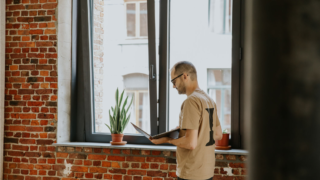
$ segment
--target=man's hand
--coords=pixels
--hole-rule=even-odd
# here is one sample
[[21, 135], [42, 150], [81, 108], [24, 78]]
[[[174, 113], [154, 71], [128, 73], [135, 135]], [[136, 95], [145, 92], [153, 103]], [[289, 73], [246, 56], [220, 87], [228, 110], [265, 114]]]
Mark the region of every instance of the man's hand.
[[170, 139], [171, 140], [173, 139], [168, 137], [162, 137], [164, 138], [155, 139], [149, 138], [150, 141], [155, 144], [159, 144], [168, 143]]

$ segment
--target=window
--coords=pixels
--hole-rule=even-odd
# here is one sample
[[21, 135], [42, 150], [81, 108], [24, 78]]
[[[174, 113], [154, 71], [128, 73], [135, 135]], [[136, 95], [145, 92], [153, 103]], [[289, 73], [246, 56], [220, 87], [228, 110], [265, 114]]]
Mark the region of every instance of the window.
[[231, 33], [232, 25], [232, 4], [233, 4], [232, 0], [209, 0], [208, 15], [208, 17], [209, 27], [211, 31], [217, 33], [226, 34]]
[[[78, 134], [85, 132], [85, 137], [83, 141], [102, 142], [107, 142], [111, 140], [110, 132], [105, 125], [109, 123], [109, 110], [115, 103], [114, 93], [117, 88], [125, 93], [133, 103], [130, 110], [131, 116], [130, 121], [153, 135], [175, 128], [178, 124], [180, 108], [182, 103], [186, 97], [177, 93], [170, 83], [170, 69], [177, 61], [186, 60], [191, 62], [196, 66], [198, 73], [198, 81], [201, 89], [207, 92], [215, 101], [218, 107], [218, 114], [223, 129], [228, 129], [232, 134], [231, 142], [235, 142], [234, 148], [242, 148], [239, 142], [240, 132], [240, 65], [241, 55], [240, 11], [241, 3], [230, 0], [212, 0], [208, 1], [188, 0], [148, 0], [148, 4], [145, 0], [123, 0], [123, 4], [118, 1], [108, 1], [103, 7], [103, 13], [99, 12], [100, 8], [93, 8], [93, 1], [88, 0], [90, 6], [88, 13], [90, 17], [89, 42], [81, 41], [76, 45], [81, 47], [86, 45], [90, 47], [78, 50], [81, 68], [77, 69], [78, 84], [84, 83], [83, 87], [72, 91], [81, 99], [77, 106], [85, 106], [78, 111], [76, 122]], [[216, 7], [222, 4], [224, 17], [223, 33], [216, 33], [216, 31], [208, 31], [208, 8], [212, 14], [217, 12]], [[143, 144], [150, 144], [150, 141], [138, 133], [129, 124], [125, 130], [124, 140], [130, 143]], [[138, 38], [143, 37], [148, 38], [148, 43], [136, 43], [120, 44], [124, 34], [131, 38]], [[81, 56], [92, 47], [90, 61]], [[80, 119], [84, 119], [84, 126], [79, 125]], [[85, 18], [81, 18], [80, 22], [85, 24]], [[86, 97], [82, 102], [82, 93]], [[86, 29], [80, 23], [81, 29]], [[78, 113], [86, 115], [81, 117]], [[236, 18], [232, 19], [231, 14]], [[121, 10], [125, 9], [125, 14]]]
[[226, 130], [231, 133], [231, 69], [208, 69], [207, 74], [207, 91], [209, 95], [216, 103], [218, 111], [218, 116], [221, 124], [222, 130]]
[[132, 38], [147, 38], [148, 34], [147, 21], [147, 2], [145, 1], [128, 1], [125, 3], [126, 11], [126, 21], [127, 37]]

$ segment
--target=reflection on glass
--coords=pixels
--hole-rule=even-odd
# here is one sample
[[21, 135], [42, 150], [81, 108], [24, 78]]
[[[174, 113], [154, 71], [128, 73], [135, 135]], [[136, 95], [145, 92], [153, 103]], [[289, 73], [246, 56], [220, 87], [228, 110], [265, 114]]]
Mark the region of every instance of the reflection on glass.
[[[212, 0], [208, 1], [190, 0], [172, 0], [170, 6], [170, 52], [169, 57], [170, 63], [170, 68], [176, 63], [184, 60], [189, 61], [194, 64], [197, 70], [198, 81], [200, 88], [209, 94], [217, 104], [218, 114], [220, 121], [224, 124], [222, 128], [230, 129], [231, 85], [231, 46], [232, 40], [231, 29], [232, 20], [231, 18], [232, 0]], [[172, 85], [169, 81], [169, 130], [178, 126], [181, 105], [186, 98], [186, 95], [179, 95], [176, 89], [172, 88]]]
[[147, 21], [147, 3], [140, 3], [140, 36], [148, 36]]
[[127, 17], [127, 36], [130, 37], [135, 37], [136, 35], [136, 4], [128, 3], [127, 6], [127, 11], [126, 9]]
[[[138, 37], [141, 31], [143, 33], [147, 32], [147, 26], [145, 20], [147, 15], [146, 6], [146, 1], [131, 1], [123, 3], [116, 1], [108, 1], [104, 6], [102, 18], [101, 13], [94, 9], [94, 61], [94, 83], [95, 105], [95, 118], [94, 125], [96, 133], [110, 133], [105, 124], [109, 124], [109, 111], [115, 104], [115, 92], [118, 87], [120, 92], [125, 91], [124, 97], [128, 96], [128, 104], [133, 97], [133, 103], [128, 113], [131, 117], [129, 123], [123, 133], [137, 133], [130, 122], [135, 124], [150, 133], [149, 80], [148, 57], [148, 40], [144, 38], [144, 44], [137, 43], [137, 39], [132, 37]], [[146, 30], [141, 30], [139, 22], [144, 23], [143, 27]]]
[[208, 77], [207, 81], [208, 87], [208, 92], [210, 96], [216, 103], [218, 112], [218, 116], [223, 130], [227, 129], [229, 133], [230, 131], [231, 133], [231, 70], [229, 69], [208, 69]]

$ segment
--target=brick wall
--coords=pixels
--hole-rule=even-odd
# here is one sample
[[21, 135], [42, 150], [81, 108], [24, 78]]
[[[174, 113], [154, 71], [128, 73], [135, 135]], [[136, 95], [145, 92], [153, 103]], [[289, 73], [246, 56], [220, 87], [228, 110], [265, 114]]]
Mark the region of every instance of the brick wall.
[[[56, 14], [57, 0], [6, 0], [6, 47], [5, 110], [4, 179], [35, 180], [62, 180], [85, 179], [124, 179], [133, 180], [137, 179], [152, 180], [168, 180], [175, 179], [175, 153], [163, 151], [150, 151], [107, 149], [95, 148], [55, 147], [51, 145], [56, 141], [57, 113], [57, 42], [56, 29], [57, 23]], [[244, 179], [246, 172], [244, 166], [245, 157], [232, 155], [217, 155], [217, 159], [214, 179], [237, 180]], [[101, 47], [95, 43], [95, 68], [103, 67], [103, 53]], [[103, 5], [103, 0], [95, 0], [95, 9]], [[95, 25], [98, 30], [104, 30]]]
[[101, 132], [100, 128], [101, 126], [105, 126], [102, 120], [103, 118], [102, 114], [103, 110], [103, 77], [104, 70], [103, 72], [104, 62], [103, 55], [104, 57], [103, 46], [104, 32], [103, 28], [104, 14], [104, 0], [94, 0], [94, 43], [94, 50], [93, 54], [94, 58], [93, 60], [94, 62], [94, 84], [95, 106], [95, 122], [96, 130], [97, 132]]

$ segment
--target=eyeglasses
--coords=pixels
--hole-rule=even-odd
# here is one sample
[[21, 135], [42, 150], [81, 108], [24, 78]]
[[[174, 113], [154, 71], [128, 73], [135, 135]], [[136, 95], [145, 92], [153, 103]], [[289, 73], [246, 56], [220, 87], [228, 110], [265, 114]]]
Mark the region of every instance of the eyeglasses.
[[174, 86], [175, 84], [175, 80], [183, 75], [183, 73], [179, 75], [171, 80], [171, 81], [173, 84]]

